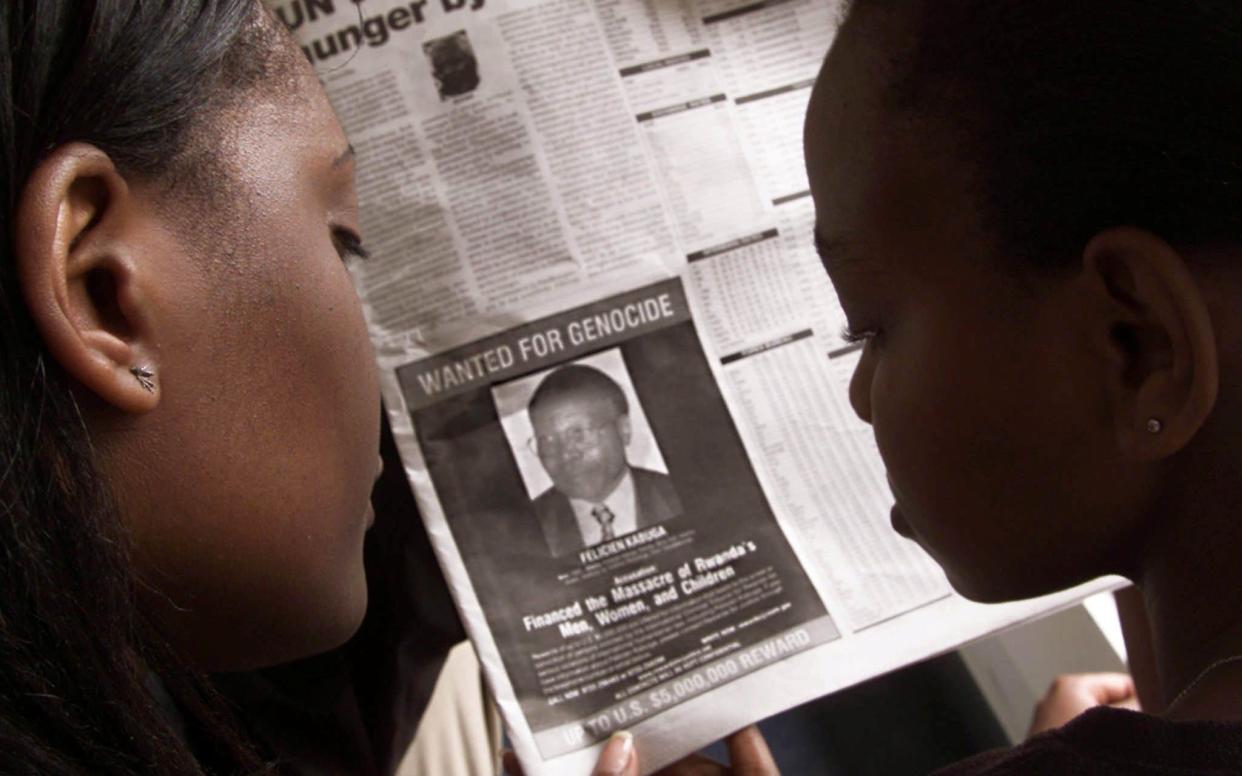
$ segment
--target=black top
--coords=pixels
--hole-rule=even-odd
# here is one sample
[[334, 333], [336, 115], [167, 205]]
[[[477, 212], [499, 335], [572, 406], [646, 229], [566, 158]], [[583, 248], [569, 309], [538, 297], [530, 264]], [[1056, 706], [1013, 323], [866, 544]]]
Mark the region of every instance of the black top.
[[1014, 748], [987, 752], [935, 772], [937, 776], [999, 776], [1003, 774], [1057, 774], [1063, 776], [1140, 776], [1146, 774], [1242, 774], [1242, 723], [1208, 722], [1173, 722], [1142, 713], [1108, 707], [1098, 707], [1087, 711], [1059, 729], [1041, 734]]

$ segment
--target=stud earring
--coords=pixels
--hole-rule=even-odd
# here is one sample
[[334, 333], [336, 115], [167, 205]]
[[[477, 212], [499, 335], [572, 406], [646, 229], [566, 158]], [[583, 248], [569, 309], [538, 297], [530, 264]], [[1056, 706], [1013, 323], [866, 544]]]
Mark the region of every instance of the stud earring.
[[132, 366], [129, 370], [137, 380], [143, 389], [150, 393], [154, 393], [155, 387], [152, 379], [154, 375], [152, 371], [143, 366]]
[[1154, 434], [1159, 434], [1163, 429], [1163, 424], [1158, 418], [1150, 418], [1146, 423], [1146, 428], [1149, 433]]

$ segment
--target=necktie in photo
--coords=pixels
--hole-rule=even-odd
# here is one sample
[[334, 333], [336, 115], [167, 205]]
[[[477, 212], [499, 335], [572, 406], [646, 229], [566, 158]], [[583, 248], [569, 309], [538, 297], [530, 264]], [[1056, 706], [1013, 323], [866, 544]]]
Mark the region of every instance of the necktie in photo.
[[601, 541], [608, 541], [615, 538], [615, 534], [613, 528], [613, 523], [615, 519], [615, 515], [606, 505], [600, 504], [592, 508], [591, 514], [600, 525], [602, 537]]

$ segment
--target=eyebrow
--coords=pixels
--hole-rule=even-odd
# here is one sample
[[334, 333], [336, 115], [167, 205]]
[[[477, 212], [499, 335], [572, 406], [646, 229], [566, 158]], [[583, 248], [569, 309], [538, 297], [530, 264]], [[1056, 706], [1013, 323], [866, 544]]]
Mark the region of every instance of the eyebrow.
[[821, 260], [825, 263], [848, 263], [850, 243], [844, 236], [825, 237], [816, 227], [813, 231], [813, 237], [815, 249]]
[[352, 144], [348, 144], [346, 149], [333, 160], [332, 167], [338, 167], [346, 163], [351, 160], [356, 156], [356, 152]]
[[886, 272], [883, 258], [873, 256], [859, 249], [862, 244], [844, 234], [825, 236], [816, 227], [813, 231], [815, 249], [824, 267], [830, 272], [840, 272], [852, 274], [873, 274]]

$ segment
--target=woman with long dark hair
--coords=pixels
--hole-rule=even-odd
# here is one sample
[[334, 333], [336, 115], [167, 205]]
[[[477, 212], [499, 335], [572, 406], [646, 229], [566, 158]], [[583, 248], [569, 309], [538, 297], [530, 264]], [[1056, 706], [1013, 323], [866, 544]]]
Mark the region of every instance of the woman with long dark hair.
[[361, 543], [370, 519], [368, 497], [377, 469], [379, 406], [374, 360], [344, 260], [359, 252], [351, 151], [310, 68], [277, 24], [254, 1], [14, 0], [0, 7], [0, 156], [4, 174], [0, 282], [0, 772], [42, 774], [166, 774], [255, 772], [267, 766], [238, 730], [204, 673], [262, 666], [329, 649], [351, 636], [366, 608]]

